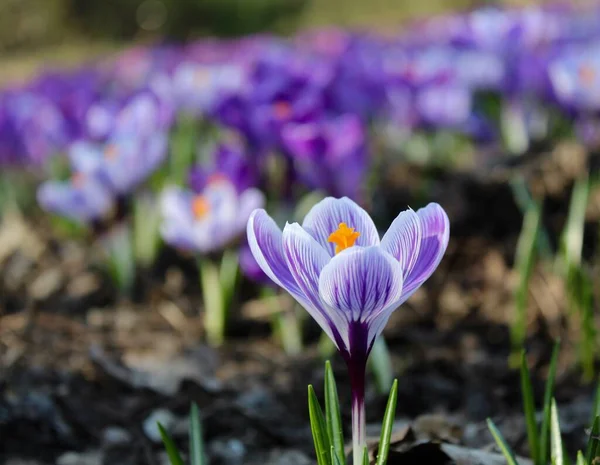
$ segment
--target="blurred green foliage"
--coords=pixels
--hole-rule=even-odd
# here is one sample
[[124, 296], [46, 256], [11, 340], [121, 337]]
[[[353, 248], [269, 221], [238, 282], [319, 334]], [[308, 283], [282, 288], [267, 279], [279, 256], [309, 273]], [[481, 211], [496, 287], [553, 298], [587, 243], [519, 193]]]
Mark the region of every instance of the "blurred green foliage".
[[28, 50], [79, 40], [102, 40], [119, 41], [150, 37], [162, 37], [179, 40], [202, 35], [235, 36], [269, 30], [284, 32], [293, 30], [308, 0], [1, 0], [0, 5], [0, 53]]

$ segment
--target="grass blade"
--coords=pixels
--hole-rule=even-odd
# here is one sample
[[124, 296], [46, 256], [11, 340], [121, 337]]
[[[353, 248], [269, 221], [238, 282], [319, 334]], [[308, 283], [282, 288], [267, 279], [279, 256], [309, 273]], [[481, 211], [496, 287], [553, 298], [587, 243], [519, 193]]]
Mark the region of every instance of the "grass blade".
[[179, 451], [172, 438], [160, 423], [158, 423], [158, 428], [169, 459], [171, 465], [185, 465], [180, 455]]
[[331, 460], [331, 447], [327, 431], [327, 424], [312, 385], [308, 385], [308, 397], [310, 424], [314, 442], [318, 465], [332, 465]]
[[205, 465], [204, 454], [204, 448], [202, 431], [202, 427], [200, 419], [200, 415], [198, 407], [196, 403], [192, 403], [190, 418], [190, 461], [191, 465]]
[[587, 175], [576, 181], [572, 191], [566, 226], [563, 231], [562, 240], [562, 252], [564, 263], [568, 270], [572, 265], [577, 267], [581, 265], [585, 219], [585, 213], [588, 201], [590, 186], [590, 181]]
[[376, 464], [379, 465], [385, 465], [388, 457], [390, 446], [392, 431], [394, 421], [397, 402], [398, 388], [398, 381], [394, 379], [390, 393], [383, 420], [381, 433]]
[[531, 457], [535, 465], [544, 465], [540, 462], [539, 451], [540, 453], [539, 444], [538, 429], [535, 416], [536, 412], [530, 374], [527, 364], [527, 361], [525, 351], [523, 351], [521, 357], [521, 390], [523, 405], [527, 428], [527, 434]]
[[344, 445], [344, 440], [341, 419], [339, 400], [336, 383], [331, 365], [328, 360], [325, 365], [325, 414], [328, 434], [334, 451], [338, 459], [342, 464], [345, 462]]
[[594, 402], [593, 407], [592, 416], [590, 420], [590, 424], [593, 424], [595, 420], [600, 414], [600, 380], [599, 380], [596, 388]]
[[552, 398], [551, 407], [551, 412], [550, 414], [551, 418], [550, 422], [551, 442], [551, 465], [565, 465], [564, 460], [564, 456], [562, 440], [560, 429], [558, 414], [558, 410], [556, 405], [556, 401]]
[[344, 462], [340, 461], [340, 459], [337, 454], [333, 446], [331, 448], [331, 461], [332, 465], [344, 465]]
[[489, 417], [487, 420], [487, 424], [490, 431], [506, 460], [508, 465], [518, 465], [518, 463], [511, 448], [507, 443], [503, 436], [494, 423]]
[[364, 448], [363, 461], [363, 465], [370, 465], [369, 461], [369, 457], [368, 448], [366, 447]]
[[210, 345], [215, 346], [219, 346], [224, 342], [225, 334], [226, 311], [225, 298], [220, 276], [220, 268], [209, 258], [205, 257], [201, 257], [198, 261], [200, 272], [200, 278], [204, 307], [204, 327], [207, 339]]
[[578, 451], [576, 465], [588, 465], [589, 463], [585, 458], [583, 455], [584, 454], [580, 451]]
[[560, 341], [557, 341], [554, 346], [551, 357], [545, 389], [542, 425], [540, 433], [540, 451], [539, 455], [541, 464], [546, 464], [548, 458], [550, 439], [550, 435], [551, 407], [555, 382], [558, 355], [560, 350]]
[[600, 417], [596, 416], [592, 425], [588, 442], [586, 450], [586, 456], [587, 462], [591, 464], [595, 457], [600, 454], [600, 442], [598, 438], [600, 434]]
[[[527, 308], [529, 288], [529, 283], [535, 261], [537, 244], [541, 222], [542, 207], [539, 202], [532, 201], [528, 207], [524, 217], [522, 229], [518, 240], [515, 258], [515, 266], [518, 272], [519, 278], [519, 284], [515, 292], [515, 308], [516, 306], [515, 318], [511, 326], [511, 340], [514, 351], [521, 350], [526, 336], [527, 312]], [[513, 352], [513, 357], [512, 361], [514, 361], [515, 352]]]

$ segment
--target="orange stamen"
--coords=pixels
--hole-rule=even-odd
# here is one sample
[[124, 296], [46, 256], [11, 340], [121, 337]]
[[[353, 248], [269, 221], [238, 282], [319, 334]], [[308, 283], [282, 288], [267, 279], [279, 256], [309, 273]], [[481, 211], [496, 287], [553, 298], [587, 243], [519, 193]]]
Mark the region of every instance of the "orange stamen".
[[203, 218], [210, 210], [210, 206], [208, 202], [204, 196], [198, 194], [192, 201], [192, 211], [195, 217], [199, 219]]
[[346, 225], [346, 223], [340, 223], [338, 229], [329, 235], [328, 242], [334, 243], [336, 244], [335, 253], [337, 254], [346, 249], [350, 247], [354, 246], [356, 241], [360, 235], [360, 232], [355, 232], [355, 228], [351, 228]]
[[586, 86], [592, 86], [595, 81], [597, 77], [597, 74], [595, 70], [592, 66], [583, 64], [580, 68], [578, 72], [581, 82]]

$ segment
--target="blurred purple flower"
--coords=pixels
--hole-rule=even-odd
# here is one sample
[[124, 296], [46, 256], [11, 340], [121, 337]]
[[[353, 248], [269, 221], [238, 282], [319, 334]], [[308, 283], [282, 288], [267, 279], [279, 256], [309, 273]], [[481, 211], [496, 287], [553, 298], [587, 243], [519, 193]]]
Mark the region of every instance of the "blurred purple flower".
[[40, 186], [37, 192], [38, 203], [44, 210], [81, 222], [87, 222], [101, 218], [107, 215], [113, 206], [113, 197], [107, 188], [95, 178], [81, 173], [75, 173], [69, 181], [62, 182], [56, 181], [47, 181]]
[[239, 194], [231, 182], [223, 178], [218, 178], [207, 184], [201, 194], [175, 187], [166, 188], [161, 194], [160, 205], [163, 221], [161, 229], [161, 234], [166, 242], [180, 249], [204, 253], [210, 253], [222, 249], [239, 237], [243, 232], [251, 212], [264, 204], [264, 195], [258, 189], [252, 188], [246, 190]]
[[331, 195], [340, 196], [348, 196], [355, 199], [359, 199], [366, 175], [368, 161], [365, 130], [359, 118], [354, 115], [343, 115], [335, 118], [303, 123], [292, 123], [285, 126], [282, 132], [283, 147], [293, 158], [295, 167], [299, 176], [309, 187], [323, 189]]
[[189, 178], [189, 185], [195, 192], [200, 193], [210, 182], [219, 178], [224, 178], [233, 184], [239, 194], [251, 187], [256, 186], [258, 182], [258, 176], [257, 169], [250, 157], [239, 144], [230, 142], [219, 144], [216, 148], [213, 154], [213, 159], [209, 167], [197, 166], [190, 171]]
[[561, 54], [550, 62], [548, 72], [553, 92], [558, 102], [568, 109], [576, 111], [600, 111], [600, 41], [592, 44], [574, 46], [565, 48]]
[[56, 154], [66, 145], [69, 139], [69, 132], [66, 122], [58, 108], [48, 99], [29, 91], [10, 91], [4, 95], [0, 103], [2, 107], [2, 127], [4, 134], [8, 139], [8, 146], [14, 151], [12, 158], [16, 160], [18, 164], [40, 164], [49, 156]]
[[117, 194], [126, 194], [142, 182], [156, 170], [165, 159], [168, 147], [168, 137], [166, 133], [158, 132], [145, 138], [140, 139], [133, 136], [123, 136], [112, 139], [104, 144], [96, 144], [85, 142], [74, 143], [69, 150], [69, 156], [71, 163], [75, 170], [88, 175], [93, 175], [111, 191]]
[[224, 94], [237, 92], [241, 90], [246, 81], [246, 71], [244, 67], [235, 63], [217, 64], [203, 64], [186, 61], [180, 64], [174, 73], [173, 79], [174, 97], [177, 108], [197, 116], [201, 116], [211, 113], [216, 101]]
[[247, 278], [254, 282], [262, 285], [275, 286], [275, 284], [262, 269], [256, 260], [248, 244], [245, 244], [240, 247], [239, 254], [239, 265], [242, 272]]
[[449, 237], [449, 221], [444, 209], [433, 203], [418, 211], [408, 210], [400, 213], [381, 240], [373, 222], [367, 213], [348, 198], [337, 199], [329, 197], [314, 206], [305, 218], [301, 227], [298, 223], [286, 224], [282, 233], [273, 220], [263, 209], [252, 212], [247, 229], [248, 239], [252, 252], [263, 270], [275, 283], [289, 292], [311, 315], [334, 342], [347, 364], [353, 391], [353, 431], [354, 453], [362, 456], [365, 440], [364, 383], [366, 361], [375, 340], [381, 333], [392, 312], [408, 299], [436, 269], [446, 249]]

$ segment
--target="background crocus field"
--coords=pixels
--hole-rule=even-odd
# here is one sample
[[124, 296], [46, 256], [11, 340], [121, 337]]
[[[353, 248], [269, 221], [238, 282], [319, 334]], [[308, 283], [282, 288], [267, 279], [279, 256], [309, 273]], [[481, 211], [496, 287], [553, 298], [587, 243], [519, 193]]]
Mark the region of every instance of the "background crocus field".
[[441, 464], [467, 456], [488, 463], [504, 463], [485, 421], [491, 418], [516, 454], [544, 463], [533, 451], [523, 408], [519, 369], [529, 368], [536, 411], [541, 412], [554, 344], [560, 339], [554, 394], [559, 410], [565, 451], [572, 456], [586, 445], [592, 418], [600, 413], [597, 377], [600, 240], [600, 187], [598, 175], [600, 139], [600, 4], [589, 2], [534, 5], [460, 1], [222, 0], [124, 0], [119, 2], [56, 0], [8, 0], [0, 6], [0, 460], [1, 464], [167, 464], [157, 422], [161, 423], [183, 450], [187, 450], [189, 402], [198, 404], [210, 464], [316, 464], [308, 417], [306, 385], [311, 383], [322, 399], [323, 361], [330, 358], [337, 379], [345, 433], [349, 439], [351, 392], [343, 360], [315, 322], [260, 269], [251, 252], [245, 229], [253, 209], [264, 208], [280, 228], [301, 219], [325, 196], [349, 197], [368, 211], [381, 235], [400, 212], [438, 202], [450, 218], [450, 241], [437, 271], [392, 316], [372, 354], [366, 393], [367, 437], [377, 437], [392, 378], [399, 378], [395, 433], [389, 464]]

